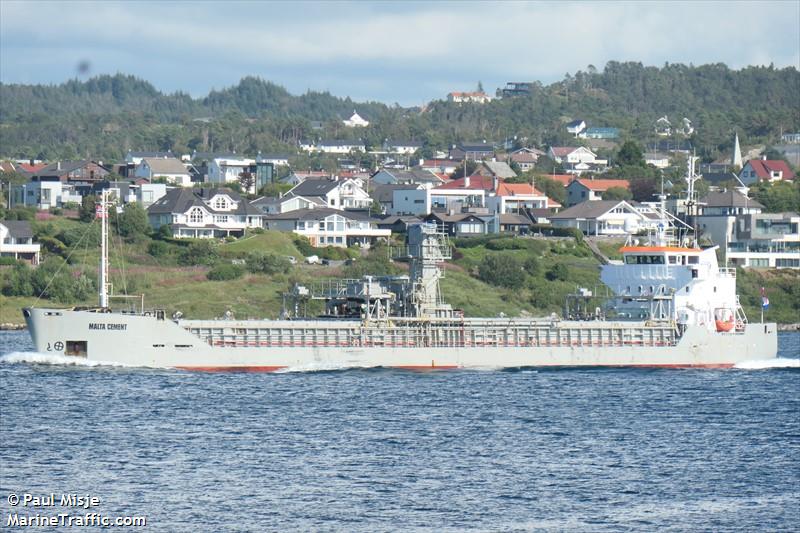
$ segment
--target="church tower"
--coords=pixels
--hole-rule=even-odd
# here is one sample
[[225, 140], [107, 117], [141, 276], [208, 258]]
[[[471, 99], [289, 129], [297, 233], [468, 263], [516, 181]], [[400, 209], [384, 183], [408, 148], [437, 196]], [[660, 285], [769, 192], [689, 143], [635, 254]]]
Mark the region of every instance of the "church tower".
[[740, 146], [738, 137], [738, 133], [739, 132], [735, 133], [734, 147], [732, 156], [731, 160], [731, 164], [739, 169], [743, 168], [742, 167], [742, 158]]

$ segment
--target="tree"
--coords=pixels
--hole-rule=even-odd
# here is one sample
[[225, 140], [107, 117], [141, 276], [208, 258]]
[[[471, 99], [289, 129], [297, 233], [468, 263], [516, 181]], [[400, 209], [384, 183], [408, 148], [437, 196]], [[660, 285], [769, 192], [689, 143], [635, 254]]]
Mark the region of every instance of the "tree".
[[643, 167], [646, 165], [642, 149], [635, 141], [626, 141], [620, 148], [617, 157], [616, 164], [619, 166], [628, 166]]
[[244, 192], [250, 192], [253, 188], [255, 184], [255, 177], [250, 171], [245, 171], [240, 173], [238, 178], [238, 182]]
[[478, 81], [477, 88], [477, 92], [482, 93], [484, 92], [484, 89], [481, 81]]
[[130, 203], [125, 206], [124, 211], [116, 216], [115, 221], [118, 233], [129, 242], [138, 240], [146, 236], [151, 230], [147, 214], [143, 207], [137, 203]]
[[460, 165], [456, 167], [455, 171], [453, 172], [452, 177], [455, 179], [461, 178], [465, 176], [470, 176], [477, 170], [478, 166], [478, 162], [471, 160], [465, 159]]
[[537, 189], [542, 192], [549, 198], [563, 205], [567, 202], [567, 197], [566, 190], [563, 184], [546, 176], [537, 176], [535, 179], [534, 184]]
[[82, 200], [81, 206], [79, 209], [79, 219], [83, 222], [91, 222], [95, 219], [96, 199], [94, 195], [89, 194], [84, 196]]
[[651, 178], [639, 178], [630, 180], [630, 194], [632, 195], [632, 199], [640, 202], [649, 201], [653, 201], [656, 194], [659, 189], [656, 183], [656, 180]]
[[507, 254], [497, 254], [487, 255], [478, 266], [478, 275], [481, 280], [492, 285], [516, 289], [523, 287], [525, 280], [525, 264], [518, 256], [506, 253]]
[[563, 263], [556, 263], [550, 267], [545, 274], [545, 277], [550, 281], [566, 281], [569, 277], [569, 269], [567, 265]]
[[219, 254], [214, 243], [209, 240], [199, 240], [192, 243], [185, 249], [181, 253], [179, 257], [179, 263], [186, 266], [203, 265], [212, 265], [218, 260]]
[[610, 187], [602, 194], [603, 200], [630, 200], [632, 197], [632, 193], [627, 189], [623, 187]]
[[792, 211], [796, 212], [800, 211], [800, 182], [779, 181], [774, 183], [764, 182], [760, 182], [751, 188], [753, 198], [764, 205], [764, 211], [772, 213]]
[[288, 258], [273, 253], [257, 251], [250, 253], [247, 257], [246, 262], [248, 270], [253, 273], [261, 273], [270, 275], [277, 274], [283, 274], [287, 273], [291, 270], [292, 264]]

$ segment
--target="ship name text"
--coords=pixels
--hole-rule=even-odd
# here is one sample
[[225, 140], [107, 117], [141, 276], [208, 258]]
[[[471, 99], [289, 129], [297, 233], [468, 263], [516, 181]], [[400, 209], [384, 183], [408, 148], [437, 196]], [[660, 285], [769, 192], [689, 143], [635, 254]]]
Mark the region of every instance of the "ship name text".
[[110, 330], [123, 331], [127, 329], [128, 324], [120, 323], [89, 323], [89, 330]]

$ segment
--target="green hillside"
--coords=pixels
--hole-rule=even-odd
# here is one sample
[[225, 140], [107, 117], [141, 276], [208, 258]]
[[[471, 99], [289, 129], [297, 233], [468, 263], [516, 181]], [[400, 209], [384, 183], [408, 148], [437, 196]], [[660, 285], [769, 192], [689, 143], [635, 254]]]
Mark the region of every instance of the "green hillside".
[[[244, 153], [294, 150], [299, 139], [308, 137], [363, 138], [368, 146], [378, 146], [387, 138], [424, 141], [426, 151], [448, 148], [453, 142], [486, 139], [497, 141], [516, 136], [541, 145], [575, 142], [562, 126], [571, 119], [582, 118], [593, 126], [620, 127], [623, 138], [651, 141], [654, 121], [665, 114], [677, 124], [684, 116], [691, 119], [696, 130], [691, 139], [702, 157], [709, 159], [729, 149], [734, 129], [746, 144], [768, 144], [777, 142], [781, 132], [800, 130], [800, 74], [795, 68], [749, 67], [735, 71], [722, 64], [695, 66], [669, 63], [660, 68], [634, 63], [608, 62], [602, 70], [590, 66], [550, 85], [536, 84], [529, 96], [497, 100], [485, 105], [433, 101], [425, 110], [402, 108], [375, 102], [356, 102], [320, 91], [295, 96], [276, 84], [254, 77], [245, 77], [235, 86], [195, 99], [183, 93], [163, 94], [145, 81], [127, 75], [102, 76], [83, 82], [73, 80], [56, 86], [0, 84], [0, 146], [5, 157], [36, 157], [45, 159], [87, 157], [108, 161], [122, 158], [126, 150], [229, 151]], [[350, 115], [355, 108], [371, 122], [366, 129], [343, 128], [341, 119]], [[312, 121], [323, 122], [323, 130], [312, 129]]]

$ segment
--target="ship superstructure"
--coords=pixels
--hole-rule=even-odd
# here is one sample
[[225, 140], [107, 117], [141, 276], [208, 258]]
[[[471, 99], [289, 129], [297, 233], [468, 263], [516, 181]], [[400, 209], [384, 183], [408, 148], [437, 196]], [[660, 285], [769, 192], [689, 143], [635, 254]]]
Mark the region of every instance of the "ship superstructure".
[[[701, 249], [685, 237], [675, 237], [665, 224], [642, 245], [632, 239], [622, 250], [623, 260], [602, 267], [601, 278], [614, 294], [610, 302], [592, 308], [585, 303], [592, 295], [584, 290], [584, 311], [579, 318], [550, 316], [541, 318], [470, 318], [443, 300], [439, 282], [444, 273], [441, 264], [452, 256], [447, 234], [432, 224], [410, 226], [406, 245], [392, 251], [395, 259], [409, 261], [409, 275], [326, 281], [308, 286], [295, 286], [286, 298], [281, 320], [189, 320], [163, 311], [124, 313], [108, 309], [108, 283], [100, 283], [100, 306], [92, 309], [24, 309], [25, 318], [38, 351], [132, 365], [207, 370], [239, 370], [270, 371], [284, 368], [391, 367], [422, 369], [542, 366], [627, 366], [728, 367], [742, 360], [774, 358], [777, 351], [776, 324], [749, 324], [735, 296], [735, 270], [718, 267], [715, 249]], [[316, 317], [306, 317], [304, 310], [321, 302], [325, 310]]]

